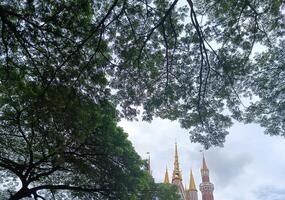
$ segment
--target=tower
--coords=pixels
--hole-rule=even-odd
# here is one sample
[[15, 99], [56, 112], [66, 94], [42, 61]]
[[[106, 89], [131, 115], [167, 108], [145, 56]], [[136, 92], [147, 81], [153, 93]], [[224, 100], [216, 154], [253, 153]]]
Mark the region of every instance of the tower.
[[181, 197], [183, 200], [186, 199], [185, 193], [182, 181], [182, 177], [181, 172], [179, 166], [179, 160], [178, 156], [177, 143], [175, 143], [175, 153], [174, 168], [172, 178], [172, 184], [176, 185], [178, 188], [179, 194], [180, 192]]
[[192, 169], [190, 173], [190, 177], [189, 192], [189, 200], [198, 200], [198, 195], [195, 182], [194, 177], [192, 171]]
[[[179, 195], [180, 193], [181, 200], [198, 200], [198, 190], [197, 190], [194, 178], [192, 168], [190, 171], [190, 178], [189, 185], [188, 189], [187, 187], [183, 185], [182, 175], [180, 170], [177, 143], [175, 142], [174, 166], [171, 183], [170, 182], [168, 171], [168, 168], [166, 167], [163, 184], [171, 184], [176, 186], [178, 190]], [[210, 182], [209, 171], [204, 154], [203, 155], [201, 171], [202, 182], [199, 187], [200, 190], [202, 195], [202, 199], [200, 200], [214, 200], [213, 191], [214, 191], [214, 187], [213, 183]], [[150, 164], [150, 158], [148, 163]], [[150, 166], [149, 164], [149, 168], [150, 170]]]
[[206, 163], [204, 155], [203, 156], [202, 166], [201, 169], [202, 183], [200, 185], [200, 190], [202, 194], [202, 200], [214, 200], [213, 194], [214, 186], [210, 181], [209, 174], [209, 170]]
[[169, 180], [168, 170], [166, 166], [166, 169], [164, 179], [164, 184], [169, 184], [170, 183]]
[[186, 195], [187, 198], [185, 199], [190, 200], [198, 200], [198, 191], [197, 191], [195, 182], [194, 177], [191, 169], [190, 174], [190, 176], [189, 189], [185, 191]]

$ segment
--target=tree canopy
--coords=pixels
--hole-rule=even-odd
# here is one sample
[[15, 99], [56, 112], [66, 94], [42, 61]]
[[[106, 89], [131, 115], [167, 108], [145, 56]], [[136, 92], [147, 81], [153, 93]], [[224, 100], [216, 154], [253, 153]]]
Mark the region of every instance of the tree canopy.
[[13, 85], [3, 93], [1, 105], [3, 106], [0, 133], [1, 137], [0, 146], [0, 166], [4, 173], [0, 172], [0, 180], [5, 183], [2, 187], [6, 192], [6, 199], [20, 199], [26, 197], [32, 197], [36, 199], [70, 199], [70, 195], [80, 197], [80, 199], [128, 199], [135, 194], [139, 195], [144, 188], [151, 182], [146, 171], [142, 170], [144, 165], [127, 139], [127, 134], [116, 125], [116, 113], [113, 107], [107, 102], [94, 103], [90, 98], [78, 94], [63, 86], [50, 87], [43, 97], [38, 97], [36, 91], [40, 88], [21, 82], [18, 78], [18, 84], [22, 86], [13, 96], [9, 95], [10, 90], [17, 90]]
[[[280, 0], [258, 0], [254, 1], [242, 0], [184, 0], [70, 0], [66, 1], [38, 0], [17, 1], [13, 0], [3, 0], [0, 5], [0, 168], [8, 187], [7, 194], [16, 199], [27, 192], [35, 198], [42, 199], [40, 190], [49, 190], [43, 195], [54, 195], [54, 191], [67, 189], [61, 185], [67, 183], [71, 192], [55, 193], [55, 195], [75, 195], [81, 198], [97, 198], [106, 197], [127, 199], [132, 191], [139, 195], [138, 188], [148, 187], [141, 161], [126, 138], [126, 134], [116, 124], [120, 118], [135, 119], [140, 113], [144, 120], [151, 120], [155, 117], [179, 121], [182, 127], [189, 130], [191, 140], [203, 144], [207, 149], [212, 145], [222, 145], [233, 119], [246, 122], [257, 122], [266, 128], [266, 133], [285, 136], [284, 101], [284, 2]], [[16, 193], [18, 186], [12, 185], [21, 181], [21, 189]]]
[[163, 183], [161, 184], [157, 184], [157, 189], [156, 196], [158, 199], [159, 200], [181, 200], [181, 197], [178, 191], [178, 189], [176, 185], [167, 184], [163, 184]]
[[[120, 116], [131, 119], [137, 116], [140, 107], [143, 108], [143, 120], [150, 120], [154, 117], [166, 118], [180, 121], [183, 127], [190, 130], [191, 139], [208, 147], [212, 145], [220, 145], [224, 142], [228, 127], [232, 125], [232, 119], [243, 120], [247, 110], [241, 100], [250, 96], [257, 97], [253, 104], [258, 104], [266, 98], [255, 91], [255, 83], [248, 81], [258, 73], [260, 77], [268, 76], [258, 59], [267, 53], [276, 52], [284, 39], [284, 27], [282, 9], [283, 4], [281, 0], [267, 1], [260, 0], [252, 2], [247, 0], [233, 1], [188, 0], [184, 1], [152, 0], [77, 1], [73, 0], [62, 2], [30, 0], [25, 2], [11, 1], [2, 1], [1, 6], [1, 71], [3, 83], [11, 76], [12, 71], [20, 73], [29, 81], [47, 89], [52, 85], [61, 84], [73, 88], [82, 93], [86, 93], [95, 99], [106, 98], [120, 108]], [[278, 133], [272, 131], [273, 119], [261, 124], [266, 127], [269, 134], [284, 134], [284, 120], [281, 116]], [[252, 112], [258, 118], [266, 114], [269, 119], [280, 116], [274, 109], [269, 109], [271, 114], [264, 113], [268, 112], [260, 107], [259, 112]], [[252, 52], [255, 47], [261, 49], [256, 57]], [[278, 69], [282, 70], [282, 59]]]

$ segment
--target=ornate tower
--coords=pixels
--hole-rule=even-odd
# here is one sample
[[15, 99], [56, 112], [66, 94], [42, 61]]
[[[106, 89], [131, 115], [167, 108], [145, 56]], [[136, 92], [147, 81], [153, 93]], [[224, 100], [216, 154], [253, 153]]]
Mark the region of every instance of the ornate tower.
[[192, 169], [190, 173], [190, 177], [189, 192], [189, 200], [198, 200], [198, 193], [196, 187], [195, 181], [194, 178], [192, 171]]
[[169, 184], [170, 183], [169, 180], [168, 170], [166, 166], [166, 169], [164, 179], [164, 184]]
[[177, 143], [175, 143], [175, 155], [174, 168], [172, 178], [172, 184], [176, 185], [177, 186], [182, 199], [185, 200], [186, 198], [186, 197], [182, 181], [182, 177], [181, 172], [179, 166], [178, 156]]
[[214, 186], [210, 181], [209, 174], [209, 170], [206, 163], [204, 155], [203, 156], [202, 166], [201, 170], [202, 182], [200, 185], [200, 190], [202, 194], [202, 200], [214, 200], [213, 192], [214, 188]]

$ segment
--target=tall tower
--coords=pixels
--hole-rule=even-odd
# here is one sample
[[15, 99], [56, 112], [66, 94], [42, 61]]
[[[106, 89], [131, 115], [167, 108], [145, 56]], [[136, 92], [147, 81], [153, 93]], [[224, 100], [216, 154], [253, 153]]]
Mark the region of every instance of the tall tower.
[[175, 143], [175, 155], [174, 168], [172, 178], [172, 184], [176, 185], [178, 188], [178, 190], [180, 194], [182, 199], [185, 200], [186, 198], [184, 189], [182, 181], [182, 177], [181, 172], [179, 166], [178, 152], [177, 147], [177, 143]]
[[202, 200], [214, 200], [213, 192], [214, 188], [214, 186], [210, 181], [209, 174], [209, 170], [206, 163], [204, 155], [203, 156], [202, 166], [201, 170], [202, 182], [200, 185], [200, 190], [202, 194]]
[[196, 187], [195, 181], [194, 178], [192, 171], [192, 169], [190, 173], [190, 177], [189, 192], [189, 200], [198, 200], [198, 193]]
[[169, 180], [168, 170], [166, 166], [166, 169], [164, 179], [164, 184], [169, 184], [170, 183]]

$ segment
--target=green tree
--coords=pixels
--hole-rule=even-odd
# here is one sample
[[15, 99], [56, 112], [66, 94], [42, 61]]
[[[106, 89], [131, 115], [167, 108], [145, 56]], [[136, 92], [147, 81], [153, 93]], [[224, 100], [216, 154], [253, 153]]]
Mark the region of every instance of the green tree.
[[[141, 178], [147, 182], [138, 158], [122, 130], [116, 126], [117, 118], [134, 119], [138, 114], [139, 107], [143, 108], [142, 119], [147, 120], [157, 117], [180, 121], [182, 127], [190, 130], [191, 141], [203, 143], [207, 149], [212, 145], [222, 145], [232, 123], [232, 119], [248, 122], [256, 121], [264, 126], [269, 134], [284, 135], [284, 66], [284, 25], [283, 20], [284, 2], [280, 0], [259, 0], [254, 2], [246, 0], [209, 0], [185, 1], [186, 5], [181, 7], [182, 0], [98, 0], [71, 0], [67, 1], [35, 0], [18, 1], [14, 0], [3, 0], [0, 4], [0, 135], [0, 166], [2, 171], [1, 180], [7, 181], [7, 195], [21, 195], [34, 188], [42, 188], [43, 184], [63, 184], [64, 180], [72, 186], [85, 187], [87, 183], [99, 190], [93, 198], [109, 195], [109, 198], [130, 198], [130, 192], [143, 186], [147, 188], [148, 184], [137, 184]], [[68, 192], [62, 187], [49, 187], [44, 195], [52, 195], [55, 190], [62, 195], [77, 195], [89, 199], [90, 190]], [[38, 190], [30, 194], [36, 199], [41, 195]], [[242, 102], [243, 98], [251, 102], [247, 108]], [[23, 184], [17, 194], [16, 185], [19, 181]], [[112, 107], [116, 107], [119, 113], [117, 115]], [[81, 161], [82, 154], [86, 155], [85, 160]], [[103, 189], [108, 185], [112, 190]], [[256, 55], [252, 52], [257, 48]], [[73, 153], [70, 157], [66, 152]]]
[[179, 193], [178, 194], [178, 190], [177, 186], [169, 184], [157, 184], [157, 188], [156, 197], [160, 200], [181, 200], [181, 197]]
[[285, 104], [284, 95], [285, 88], [284, 87], [284, 77], [285, 67], [284, 58], [285, 54], [284, 50], [285, 46], [285, 42], [283, 40], [277, 47], [269, 49], [256, 57], [255, 62], [251, 64], [252, 69], [252, 73], [249, 74], [247, 78], [246, 84], [251, 85], [252, 93], [259, 98], [254, 102], [246, 109], [246, 113], [245, 120], [248, 122], [255, 122], [261, 124], [261, 126], [266, 127], [266, 134], [274, 135], [278, 135], [285, 136], [284, 121]]
[[[11, 69], [16, 69], [20, 72], [48, 90], [49, 86], [58, 83], [69, 86], [93, 96], [107, 98], [120, 108], [120, 117], [131, 119], [137, 116], [139, 106], [143, 107], [143, 120], [150, 120], [154, 117], [166, 118], [180, 121], [183, 127], [190, 130], [191, 140], [202, 143], [207, 148], [213, 145], [222, 145], [232, 123], [232, 119], [244, 120], [244, 110], [241, 98], [249, 95], [263, 97], [253, 92], [255, 84], [246, 84], [255, 68], [250, 67], [252, 62], [257, 65], [251, 53], [255, 46], [260, 46], [269, 52], [275, 51], [284, 39], [284, 29], [282, 9], [284, 3], [279, 0], [270, 1], [262, 0], [253, 2], [246, 0], [237, 1], [231, 0], [214, 1], [208, 0], [186, 1], [186, 6], [179, 6], [179, 0], [150, 0], [146, 1], [134, 0], [94, 1], [89, 0], [81, 1], [72, 0], [64, 2], [30, 0], [25, 2], [13, 1], [2, 1], [0, 7], [1, 13], [1, 73], [3, 82], [9, 78]], [[270, 134], [274, 124], [262, 123]], [[281, 116], [282, 128], [284, 120]], [[266, 113], [266, 109], [259, 112]]]
[[[17, 77], [15, 82], [8, 87], [1, 97], [2, 116], [0, 133], [1, 141], [0, 152], [1, 181], [5, 183], [2, 187], [5, 191], [7, 199], [20, 199], [26, 197], [32, 197], [36, 199], [67, 199], [71, 196], [76, 196], [82, 199], [129, 199], [131, 195], [136, 194], [140, 197], [141, 190], [151, 182], [142, 162], [127, 139], [127, 135], [121, 128], [117, 127], [116, 111], [111, 104], [105, 101], [101, 101], [96, 104], [87, 96], [81, 95], [63, 86], [50, 87], [48, 91], [41, 97], [37, 96], [38, 87], [23, 82]], [[13, 84], [20, 84], [18, 88]]]

